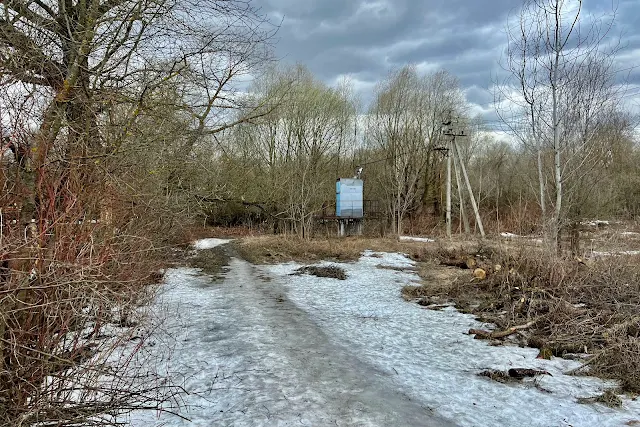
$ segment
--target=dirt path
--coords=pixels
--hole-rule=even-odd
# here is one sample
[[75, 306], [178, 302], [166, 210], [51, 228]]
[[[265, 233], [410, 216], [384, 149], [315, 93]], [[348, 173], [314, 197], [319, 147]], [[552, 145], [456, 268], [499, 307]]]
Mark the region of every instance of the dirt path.
[[133, 425], [264, 426], [439, 426], [452, 425], [397, 390], [385, 374], [359, 360], [356, 355], [330, 341], [322, 330], [309, 319], [308, 315], [288, 300], [284, 286], [245, 261], [233, 257], [223, 280], [217, 281], [190, 270], [175, 270], [169, 273], [167, 290], [161, 298], [168, 314], [166, 332], [176, 339], [176, 350], [169, 365], [174, 368], [173, 379], [184, 380], [184, 387], [192, 394], [185, 399], [190, 407], [181, 414], [191, 419], [192, 424], [166, 414], [157, 419], [149, 414], [138, 414], [132, 420]]

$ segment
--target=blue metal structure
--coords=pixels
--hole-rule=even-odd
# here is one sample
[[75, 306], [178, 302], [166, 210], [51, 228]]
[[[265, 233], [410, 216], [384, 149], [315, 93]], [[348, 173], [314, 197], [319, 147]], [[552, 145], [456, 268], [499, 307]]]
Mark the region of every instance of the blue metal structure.
[[336, 216], [342, 218], [362, 218], [364, 213], [363, 208], [363, 182], [361, 179], [343, 178], [339, 178], [336, 182]]

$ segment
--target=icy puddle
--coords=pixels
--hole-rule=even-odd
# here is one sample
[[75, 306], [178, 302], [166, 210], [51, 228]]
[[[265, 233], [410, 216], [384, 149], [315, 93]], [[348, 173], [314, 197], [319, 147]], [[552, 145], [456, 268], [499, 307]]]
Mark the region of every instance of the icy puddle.
[[[192, 422], [167, 413], [137, 412], [130, 419], [133, 426], [439, 426], [619, 426], [640, 418], [640, 402], [626, 401], [622, 410], [612, 410], [603, 406], [578, 404], [575, 398], [595, 396], [611, 385], [594, 378], [563, 376], [563, 372], [579, 366], [575, 362], [556, 359], [549, 361], [535, 359], [537, 350], [508, 347], [492, 347], [465, 334], [469, 328], [482, 326], [471, 317], [452, 310], [430, 311], [402, 300], [399, 289], [418, 278], [413, 272], [382, 269], [377, 266], [410, 267], [414, 264], [402, 255], [366, 252], [357, 263], [339, 264], [348, 273], [346, 281], [305, 275], [290, 275], [301, 265], [254, 266], [234, 258], [224, 281], [215, 282], [193, 269], [177, 269], [169, 271], [164, 292], [158, 297], [157, 308], [168, 317], [157, 339], [166, 345], [157, 345], [151, 350], [166, 352], [173, 347], [169, 360], [161, 365], [188, 393], [179, 414]], [[505, 369], [512, 367], [542, 368], [554, 375], [538, 377], [538, 385], [551, 393], [542, 392], [531, 383], [504, 385], [475, 375], [486, 368]]]

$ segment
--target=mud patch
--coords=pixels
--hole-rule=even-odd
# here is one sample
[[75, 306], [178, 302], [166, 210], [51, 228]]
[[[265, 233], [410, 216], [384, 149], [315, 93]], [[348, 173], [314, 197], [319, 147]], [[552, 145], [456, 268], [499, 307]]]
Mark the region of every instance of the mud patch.
[[189, 267], [198, 268], [204, 273], [211, 276], [217, 280], [221, 279], [225, 273], [229, 270], [228, 266], [231, 257], [227, 250], [222, 246], [212, 248], [199, 250], [195, 252], [193, 256], [188, 259]]
[[522, 381], [524, 378], [531, 377], [537, 377], [541, 375], [551, 375], [549, 372], [542, 370], [526, 368], [511, 368], [506, 371], [496, 370], [491, 369], [480, 372], [477, 376], [485, 377], [501, 383], [510, 383]]

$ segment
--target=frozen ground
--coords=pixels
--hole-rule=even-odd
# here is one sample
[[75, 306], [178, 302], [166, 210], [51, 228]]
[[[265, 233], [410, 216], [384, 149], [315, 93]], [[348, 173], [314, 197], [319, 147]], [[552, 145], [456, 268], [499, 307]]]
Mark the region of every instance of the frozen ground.
[[163, 362], [159, 369], [169, 371], [175, 383], [182, 384], [189, 394], [184, 397], [186, 406], [179, 414], [193, 422], [166, 413], [138, 412], [132, 415], [130, 421], [133, 426], [370, 426], [447, 426], [452, 424], [436, 416], [418, 400], [411, 399], [395, 386], [387, 373], [362, 361], [349, 350], [336, 343], [302, 310], [290, 301], [283, 281], [243, 261], [233, 259], [225, 280], [216, 282], [192, 269], [175, 269], [168, 272], [165, 291], [155, 303], [166, 319], [163, 331], [155, 339], [154, 350], [174, 349], [169, 362]]
[[[169, 271], [165, 290], [155, 306], [167, 315], [166, 327], [156, 341], [176, 345], [169, 363], [162, 365], [188, 392], [181, 415], [192, 420], [191, 424], [173, 415], [138, 412], [130, 417], [133, 426], [290, 426], [427, 426], [432, 425], [497, 426], [618, 426], [640, 418], [640, 402], [626, 401], [623, 410], [614, 410], [598, 405], [579, 405], [575, 398], [595, 396], [608, 386], [598, 379], [566, 376], [562, 373], [577, 366], [577, 362], [561, 360], [536, 360], [536, 350], [507, 347], [492, 347], [465, 334], [470, 327], [483, 327], [471, 317], [452, 310], [430, 311], [400, 299], [400, 287], [418, 279], [413, 271], [398, 271], [414, 264], [402, 255], [366, 252], [358, 262], [340, 265], [348, 274], [347, 281], [303, 275], [291, 275], [300, 265], [292, 264], [256, 267], [234, 258], [224, 280], [216, 282], [193, 269], [177, 269]], [[475, 375], [486, 368], [506, 369], [510, 367], [537, 367], [553, 374], [538, 378], [539, 391], [532, 382], [507, 386]], [[156, 345], [153, 351], [166, 352], [167, 345]]]

